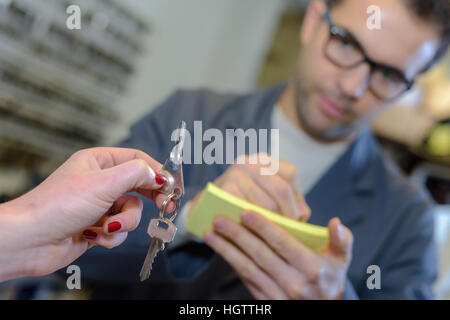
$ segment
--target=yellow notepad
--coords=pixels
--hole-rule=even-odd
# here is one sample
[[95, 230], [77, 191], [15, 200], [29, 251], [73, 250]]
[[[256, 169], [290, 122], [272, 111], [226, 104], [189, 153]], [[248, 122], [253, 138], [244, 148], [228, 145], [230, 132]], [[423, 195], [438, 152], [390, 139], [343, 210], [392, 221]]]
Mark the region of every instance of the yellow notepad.
[[237, 222], [240, 222], [240, 215], [242, 211], [251, 211], [260, 214], [269, 220], [281, 226], [302, 243], [314, 250], [319, 251], [323, 250], [329, 244], [329, 235], [328, 228], [309, 224], [291, 219], [271, 211], [239, 198], [223, 190], [212, 183], [209, 183], [200, 197], [187, 222], [187, 230], [198, 237], [202, 238], [207, 230], [213, 230], [213, 220], [218, 216], [226, 216]]

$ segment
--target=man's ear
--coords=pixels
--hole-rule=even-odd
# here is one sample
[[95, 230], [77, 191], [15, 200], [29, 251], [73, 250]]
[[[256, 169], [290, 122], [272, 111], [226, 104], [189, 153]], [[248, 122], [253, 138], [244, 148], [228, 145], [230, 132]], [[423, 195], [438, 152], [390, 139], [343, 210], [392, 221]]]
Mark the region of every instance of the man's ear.
[[313, 36], [314, 32], [317, 28], [323, 17], [327, 9], [327, 6], [324, 1], [314, 0], [308, 5], [302, 24], [300, 31], [300, 43], [303, 45], [309, 42]]

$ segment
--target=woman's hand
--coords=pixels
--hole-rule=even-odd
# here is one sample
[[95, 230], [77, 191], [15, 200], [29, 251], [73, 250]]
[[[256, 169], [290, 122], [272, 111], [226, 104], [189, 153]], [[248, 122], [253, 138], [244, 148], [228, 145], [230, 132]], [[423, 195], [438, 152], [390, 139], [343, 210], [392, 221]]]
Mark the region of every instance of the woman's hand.
[[[0, 264], [0, 281], [22, 276], [37, 276], [49, 274], [69, 264], [80, 256], [91, 246], [98, 245], [108, 248], [116, 247], [125, 241], [128, 232], [133, 230], [139, 225], [142, 209], [142, 201], [137, 197], [124, 194], [133, 191], [139, 192], [156, 203], [159, 208], [166, 197], [157, 191], [165, 182], [164, 177], [157, 174], [162, 165], [143, 152], [130, 149], [108, 148], [95, 148], [77, 152], [39, 186], [21, 197], [0, 206], [0, 241], [1, 245]], [[175, 205], [169, 204], [167, 211], [172, 211]]]

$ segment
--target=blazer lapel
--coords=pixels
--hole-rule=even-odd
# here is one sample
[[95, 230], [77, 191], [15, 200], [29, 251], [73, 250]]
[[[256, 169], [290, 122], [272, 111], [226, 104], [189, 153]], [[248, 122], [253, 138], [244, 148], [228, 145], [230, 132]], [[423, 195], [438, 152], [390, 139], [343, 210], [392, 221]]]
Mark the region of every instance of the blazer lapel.
[[335, 162], [306, 196], [306, 200], [312, 210], [312, 214], [309, 222], [315, 224], [326, 226], [332, 217], [339, 217], [345, 226], [352, 228], [363, 222], [367, 217], [365, 210], [367, 207], [368, 196], [373, 193], [377, 168], [376, 166], [373, 137], [367, 129], [360, 134], [358, 138], [341, 157], [337, 162]]

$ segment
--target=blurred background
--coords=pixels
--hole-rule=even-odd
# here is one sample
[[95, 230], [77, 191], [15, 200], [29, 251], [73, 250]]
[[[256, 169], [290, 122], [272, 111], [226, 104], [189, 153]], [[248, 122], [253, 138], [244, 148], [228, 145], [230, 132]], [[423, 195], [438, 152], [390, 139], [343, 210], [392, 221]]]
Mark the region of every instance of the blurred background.
[[[298, 34], [307, 0], [126, 0], [0, 0], [0, 203], [14, 198], [38, 183], [78, 149], [102, 145], [111, 145], [127, 135], [129, 126], [148, 112], [177, 88], [208, 88], [225, 92], [245, 92], [286, 81], [292, 76], [299, 48]], [[440, 252], [440, 277], [435, 289], [439, 298], [450, 298], [450, 57], [422, 79], [415, 89], [374, 122], [374, 129], [385, 150], [414, 182], [427, 188], [436, 202], [436, 238]], [[0, 299], [57, 299], [88, 298], [88, 293], [83, 291], [69, 292], [59, 278], [52, 276], [40, 279], [21, 279], [0, 285]], [[82, 19], [81, 30], [69, 30], [66, 26], [66, 8], [72, 4], [80, 5]]]

